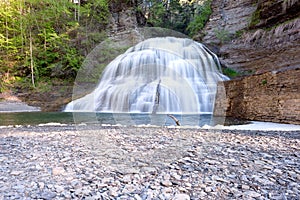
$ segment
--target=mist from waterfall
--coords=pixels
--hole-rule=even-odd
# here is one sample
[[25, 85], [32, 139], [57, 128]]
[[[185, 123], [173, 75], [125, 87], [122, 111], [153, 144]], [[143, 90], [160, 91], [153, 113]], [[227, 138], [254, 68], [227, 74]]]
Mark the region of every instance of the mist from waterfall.
[[221, 73], [220, 65], [216, 56], [208, 49], [205, 46], [190, 39], [184, 38], [164, 37], [162, 38], [154, 38], [148, 39], [128, 49], [124, 54], [120, 55], [109, 64], [105, 69], [99, 83], [93, 92], [79, 99], [72, 101], [66, 107], [64, 111], [125, 113], [179, 113], [184, 114], [213, 113], [217, 84], [219, 81], [228, 80], [226, 76]]

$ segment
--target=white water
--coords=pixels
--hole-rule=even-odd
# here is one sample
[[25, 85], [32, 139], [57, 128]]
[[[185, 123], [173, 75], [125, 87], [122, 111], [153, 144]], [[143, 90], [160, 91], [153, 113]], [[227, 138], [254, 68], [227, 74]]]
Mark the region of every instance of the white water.
[[203, 45], [192, 40], [179, 38], [167, 37], [165, 38], [154, 38], [146, 40], [129, 49], [123, 54], [119, 56], [106, 67], [99, 84], [93, 92], [81, 98], [71, 102], [66, 106], [65, 111], [104, 112], [122, 113], [124, 112], [167, 113], [182, 113], [186, 114], [197, 113], [213, 113], [217, 82], [229, 79], [221, 73], [219, 62], [216, 56]]

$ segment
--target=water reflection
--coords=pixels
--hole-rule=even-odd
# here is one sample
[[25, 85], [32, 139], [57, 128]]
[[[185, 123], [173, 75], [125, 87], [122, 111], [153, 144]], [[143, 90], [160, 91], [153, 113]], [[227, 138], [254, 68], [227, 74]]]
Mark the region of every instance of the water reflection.
[[[83, 113], [61, 112], [22, 112], [18, 113], [0, 113], [0, 126], [15, 125], [35, 125], [52, 122], [56, 123], [69, 124], [78, 124], [82, 123], [91, 124], [96, 124], [103, 125], [107, 124], [114, 125], [118, 124], [123, 125], [148, 125], [146, 124], [161, 126], [165, 126], [176, 125], [175, 121], [171, 118], [165, 114], [155, 114], [125, 113], [115, 114], [117, 113], [95, 113], [91, 112], [87, 113]], [[219, 124], [231, 125], [232, 124], [242, 124], [246, 122], [240, 120], [234, 119], [226, 119], [225, 122], [223, 117], [218, 118], [213, 116], [209, 114], [193, 115], [179, 115], [173, 114], [179, 120], [181, 125], [186, 126], [201, 126], [208, 125], [213, 126]]]

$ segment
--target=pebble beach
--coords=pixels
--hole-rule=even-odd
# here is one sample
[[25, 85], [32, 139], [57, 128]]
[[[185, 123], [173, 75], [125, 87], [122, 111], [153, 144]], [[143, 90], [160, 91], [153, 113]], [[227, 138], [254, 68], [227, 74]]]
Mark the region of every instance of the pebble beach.
[[61, 125], [59, 126], [26, 126], [0, 127], [0, 199], [94, 199], [133, 199], [138, 200], [151, 199], [172, 199], [177, 200], [202, 199], [300, 199], [300, 131], [274, 131], [214, 130], [179, 128], [112, 127]]

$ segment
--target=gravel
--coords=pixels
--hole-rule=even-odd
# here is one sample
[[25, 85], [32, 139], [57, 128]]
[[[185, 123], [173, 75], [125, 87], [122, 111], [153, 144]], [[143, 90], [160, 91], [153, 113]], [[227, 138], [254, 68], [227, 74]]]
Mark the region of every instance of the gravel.
[[0, 199], [127, 199], [172, 199], [177, 200], [206, 199], [300, 199], [300, 131], [281, 132], [218, 130], [171, 128], [149, 128], [91, 127], [69, 126], [35, 126], [1, 127], [0, 132]]

